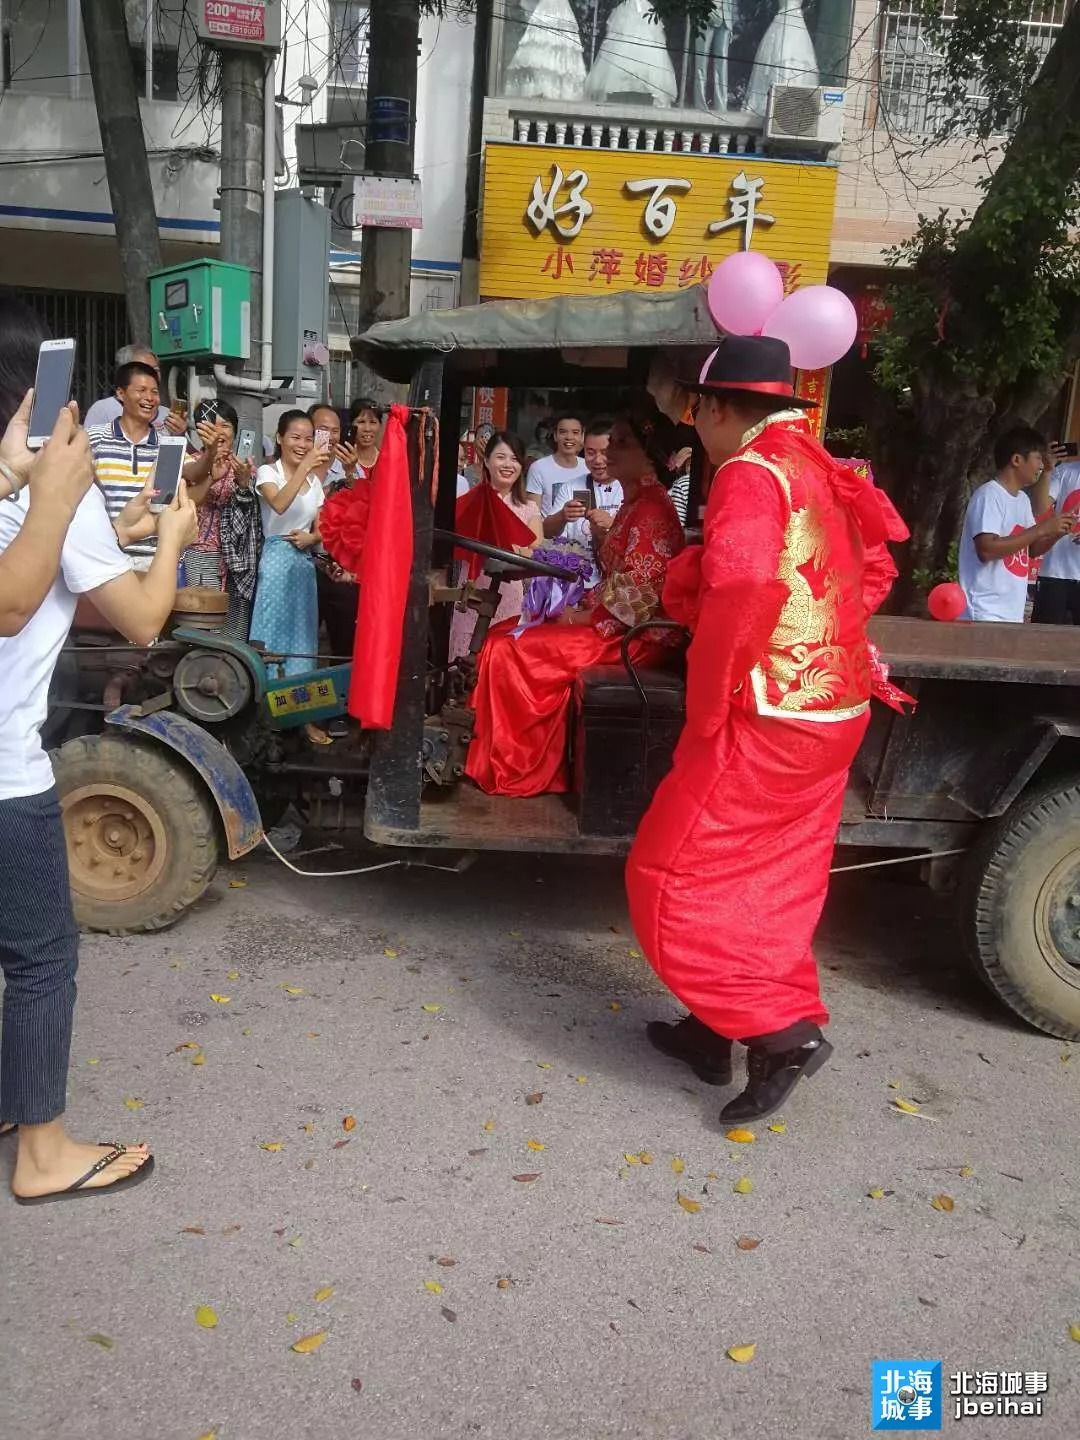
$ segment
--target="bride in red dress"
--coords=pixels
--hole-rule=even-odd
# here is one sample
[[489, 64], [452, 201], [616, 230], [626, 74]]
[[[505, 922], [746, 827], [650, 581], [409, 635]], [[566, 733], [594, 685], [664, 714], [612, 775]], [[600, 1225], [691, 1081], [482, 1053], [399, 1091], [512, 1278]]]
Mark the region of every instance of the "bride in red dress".
[[[588, 667], [619, 662], [621, 638], [627, 629], [657, 615], [668, 562], [684, 547], [683, 529], [659, 476], [665, 474], [675, 439], [674, 426], [657, 412], [644, 419], [621, 417], [613, 425], [607, 454], [609, 475], [621, 482], [625, 499], [597, 554], [602, 578], [579, 609], [566, 610], [559, 618], [513, 636], [516, 621], [507, 621], [491, 630], [480, 654], [477, 683], [472, 699], [476, 715], [475, 734], [467, 755], [466, 774], [486, 793], [521, 797], [569, 790], [568, 735], [573, 682], [580, 671]], [[630, 654], [635, 663], [654, 663], [664, 651], [663, 642], [646, 634], [633, 641]]]

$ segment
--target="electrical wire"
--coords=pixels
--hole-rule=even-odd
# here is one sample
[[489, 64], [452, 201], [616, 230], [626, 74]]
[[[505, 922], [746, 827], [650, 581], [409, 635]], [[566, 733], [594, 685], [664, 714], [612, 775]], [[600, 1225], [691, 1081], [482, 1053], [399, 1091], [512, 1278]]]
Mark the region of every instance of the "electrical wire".
[[306, 878], [339, 878], [371, 873], [391, 868], [422, 869], [439, 871], [444, 873], [461, 874], [470, 867], [475, 858], [474, 852], [468, 852], [453, 866], [444, 866], [403, 858], [379, 863], [368, 866], [336, 871], [317, 871], [303, 870], [292, 863], [273, 843], [264, 832], [261, 843], [266, 845], [276, 858], [292, 872]]

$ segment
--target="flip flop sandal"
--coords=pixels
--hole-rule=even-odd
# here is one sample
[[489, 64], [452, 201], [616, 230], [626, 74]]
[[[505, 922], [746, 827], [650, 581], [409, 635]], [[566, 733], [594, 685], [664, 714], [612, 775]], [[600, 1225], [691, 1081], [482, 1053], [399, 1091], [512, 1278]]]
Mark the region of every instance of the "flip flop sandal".
[[36, 1205], [70, 1199], [107, 1195], [131, 1188], [145, 1180], [154, 1171], [154, 1158], [151, 1154], [140, 1167], [123, 1178], [105, 1186], [85, 1188], [87, 1182], [126, 1152], [127, 1147], [117, 1142], [99, 1142], [103, 1144], [112, 1144], [113, 1148], [81, 1177], [65, 1190], [39, 1196], [23, 1197], [15, 1195], [14, 1200], [21, 1205]]

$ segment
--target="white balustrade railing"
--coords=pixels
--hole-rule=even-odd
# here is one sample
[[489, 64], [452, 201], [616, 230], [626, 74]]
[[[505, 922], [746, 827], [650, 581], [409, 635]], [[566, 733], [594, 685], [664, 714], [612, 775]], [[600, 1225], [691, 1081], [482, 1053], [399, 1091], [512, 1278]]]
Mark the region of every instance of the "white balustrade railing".
[[552, 102], [498, 98], [485, 103], [485, 134], [488, 139], [509, 140], [519, 144], [552, 145], [602, 150], [735, 155], [760, 153], [763, 123], [760, 117], [734, 112], [718, 115], [698, 111], [603, 105], [584, 102]]

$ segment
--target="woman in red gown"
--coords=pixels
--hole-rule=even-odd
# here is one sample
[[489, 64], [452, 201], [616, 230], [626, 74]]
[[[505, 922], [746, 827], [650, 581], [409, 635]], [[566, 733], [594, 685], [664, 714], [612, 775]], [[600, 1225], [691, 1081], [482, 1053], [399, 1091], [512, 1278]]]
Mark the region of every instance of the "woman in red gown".
[[[560, 618], [515, 635], [512, 619], [492, 629], [481, 653], [473, 701], [476, 717], [474, 738], [467, 754], [466, 773], [486, 793], [521, 797], [569, 790], [568, 737], [572, 688], [577, 674], [586, 667], [619, 662], [621, 638], [627, 629], [657, 615], [668, 562], [683, 548], [684, 532], [659, 476], [664, 475], [675, 438], [674, 426], [657, 411], [645, 419], [622, 417], [613, 424], [608, 451], [608, 473], [621, 482], [625, 498], [600, 547], [597, 561], [603, 578], [578, 609], [564, 611]], [[663, 649], [663, 641], [644, 635], [632, 642], [631, 657], [638, 664], [657, 660]]]

